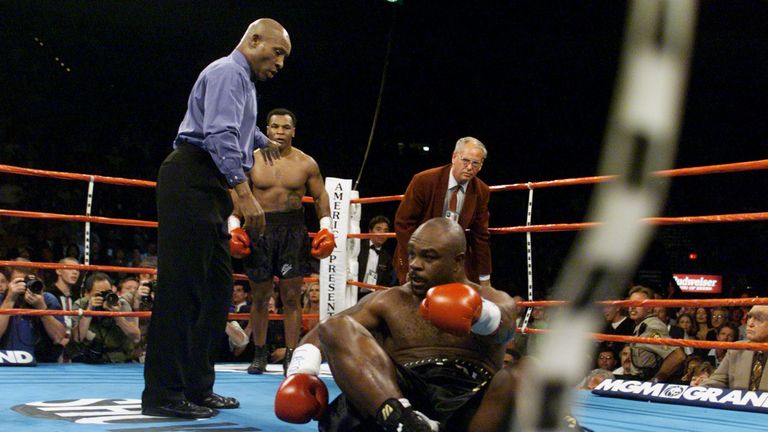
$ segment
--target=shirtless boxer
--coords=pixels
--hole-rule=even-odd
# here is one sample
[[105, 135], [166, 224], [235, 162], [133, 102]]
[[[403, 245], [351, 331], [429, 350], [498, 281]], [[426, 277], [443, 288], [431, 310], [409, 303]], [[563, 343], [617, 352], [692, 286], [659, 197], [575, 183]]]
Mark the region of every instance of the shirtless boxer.
[[240, 227], [236, 209], [230, 220], [230, 232], [232, 236], [230, 246], [233, 256], [244, 256], [244, 266], [251, 283], [252, 303], [249, 327], [255, 347], [254, 359], [247, 372], [251, 374], [260, 374], [265, 371], [269, 353], [266, 344], [268, 317], [268, 301], [273, 291], [273, 277], [279, 278], [278, 286], [284, 310], [286, 352], [284, 368], [288, 363], [299, 340], [302, 319], [301, 302], [302, 268], [308, 258], [307, 253], [310, 249], [302, 202], [302, 197], [308, 192], [312, 197], [321, 228], [311, 243], [311, 254], [318, 259], [328, 257], [336, 245], [330, 229], [330, 215], [329, 200], [318, 165], [313, 158], [291, 144], [295, 134], [296, 116], [286, 109], [275, 109], [268, 114], [267, 137], [281, 144], [280, 158], [270, 163], [255, 152], [254, 165], [249, 173], [253, 194], [265, 212], [266, 230], [263, 236], [251, 242], [244, 229]]
[[[278, 390], [275, 402], [276, 415], [285, 421], [301, 423], [317, 417], [320, 431], [489, 431], [506, 430], [513, 409], [516, 378], [512, 368], [503, 367], [504, 346], [514, 332], [515, 302], [507, 293], [470, 282], [465, 275], [464, 262], [466, 244], [463, 230], [457, 223], [445, 218], [435, 218], [426, 222], [415, 231], [408, 244], [409, 280], [405, 285], [373, 293], [351, 308], [323, 322], [305, 336], [288, 369], [288, 377]], [[317, 376], [322, 353], [327, 360], [342, 393], [326, 410], [327, 390]]]

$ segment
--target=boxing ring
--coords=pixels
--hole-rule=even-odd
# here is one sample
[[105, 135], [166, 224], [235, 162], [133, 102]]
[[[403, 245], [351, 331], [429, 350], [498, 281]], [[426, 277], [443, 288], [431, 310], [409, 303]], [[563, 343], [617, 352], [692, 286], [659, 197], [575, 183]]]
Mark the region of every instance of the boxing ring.
[[[281, 422], [273, 414], [273, 396], [283, 378], [277, 367], [271, 372], [258, 376], [248, 375], [245, 370], [246, 365], [217, 365], [217, 390], [223, 393], [238, 396], [242, 406], [235, 410], [223, 410], [214, 418], [196, 421], [145, 417], [141, 415], [138, 396], [143, 388], [142, 368], [140, 364], [89, 365], [81, 364], [45, 364], [32, 368], [0, 368], [0, 376], [4, 390], [0, 396], [0, 425], [5, 430], [36, 432], [62, 431], [69, 432], [112, 431], [117, 432], [160, 431], [308, 431], [317, 429], [315, 422], [299, 425]], [[573, 413], [583, 427], [596, 431], [612, 431], [621, 430], [631, 432], [674, 431], [722, 432], [727, 430], [754, 431], [765, 430], [765, 414], [644, 402], [600, 397], [583, 390], [575, 391], [572, 400]], [[340, 392], [331, 377], [322, 374], [321, 378], [328, 385], [330, 397], [334, 397]]]
[[[244, 430], [285, 431], [316, 430], [316, 424], [295, 425], [282, 422], [274, 416], [273, 396], [283, 378], [280, 365], [271, 365], [267, 374], [257, 376], [245, 374], [246, 364], [217, 364], [216, 391], [233, 395], [241, 400], [241, 409], [223, 411], [214, 418], [194, 422], [141, 416], [138, 398], [143, 387], [142, 364], [104, 365], [64, 364], [40, 364], [35, 367], [0, 367], [0, 379], [4, 390], [0, 396], [0, 424], [20, 430], [134, 431], [143, 430]], [[719, 431], [734, 427], [744, 430], [764, 430], [765, 414], [671, 404], [656, 403], [599, 396], [584, 390], [572, 391], [570, 406], [574, 416], [583, 427], [597, 431], [625, 430], [629, 431], [688, 430]], [[12, 217], [108, 224], [155, 229], [158, 223], [152, 221], [91, 216], [87, 211], [92, 205], [93, 188], [99, 183], [148, 188], [154, 187], [154, 182], [48, 171], [4, 165], [0, 165], [0, 173], [86, 181], [90, 192], [84, 215], [71, 215], [0, 209], [0, 217]], [[768, 212], [674, 217], [653, 217], [645, 220], [646, 224], [671, 225], [738, 223], [768, 220]], [[593, 334], [592, 338], [605, 341], [655, 343], [699, 348], [768, 349], [768, 344], [660, 339]], [[533, 206], [532, 195], [534, 190], [609, 182], [615, 179], [611, 176], [594, 176], [491, 186], [493, 193], [521, 191], [529, 193], [529, 210]], [[768, 170], [768, 159], [737, 163], [666, 170], [654, 173], [661, 177], [697, 176]], [[744, 306], [768, 303], [768, 298], [743, 298], [741, 299], [606, 301], [599, 303], [625, 306]], [[527, 220], [526, 225], [490, 228], [492, 235], [502, 238], [508, 235], [586, 230], [599, 226], [599, 221], [536, 225]], [[22, 265], [40, 269], [74, 268], [79, 270], [133, 273], [155, 273], [156, 269], [144, 268], [31, 262]], [[10, 309], [1, 313], [19, 315], [75, 315], [80, 314], [107, 315], [150, 316], [151, 312], [35, 311], [27, 309]], [[402, 195], [353, 199], [352, 204], [398, 202]], [[530, 310], [534, 307], [561, 307], [566, 301], [527, 301], [520, 304]], [[339, 390], [325, 364], [323, 378], [329, 388], [330, 396], [335, 398]], [[527, 327], [527, 319], [517, 331], [525, 333], [543, 333], [547, 331]], [[349, 280], [348, 285], [378, 289], [388, 288]], [[370, 238], [372, 234], [350, 233], [348, 238]], [[248, 314], [231, 314], [230, 319], [248, 319]], [[0, 261], [1, 266], [20, 265], [15, 261]], [[304, 319], [317, 319], [317, 315], [305, 315]], [[529, 285], [529, 297], [533, 299], [533, 287]], [[269, 319], [281, 319], [281, 315], [271, 315]], [[244, 280], [246, 276], [237, 274], [234, 278]], [[393, 239], [394, 233], [382, 234]]]
[[[272, 396], [283, 379], [276, 367], [273, 372], [257, 377], [245, 373], [245, 365], [217, 365], [217, 389], [226, 394], [236, 395], [241, 401], [241, 409], [221, 411], [215, 418], [198, 421], [152, 418], [141, 415], [138, 397], [143, 387], [142, 366], [137, 364], [103, 365], [68, 364], [47, 364], [32, 368], [1, 368], [0, 373], [5, 391], [0, 398], [0, 424], [4, 429], [35, 432], [60, 431], [84, 432], [89, 431], [301, 431], [316, 430], [316, 424], [297, 425], [280, 422], [272, 413]], [[572, 402], [573, 413], [583, 427], [596, 431], [685, 431], [718, 432], [737, 428], [742, 431], [764, 431], [765, 416], [757, 413], [749, 413], [605, 398], [593, 395], [585, 390], [575, 392]], [[330, 377], [321, 375], [333, 398], [339, 393], [338, 388]]]
[[[526, 370], [517, 414], [522, 430], [557, 430], [565, 407], [585, 428], [598, 431], [680, 431], [765, 430], [765, 414], [669, 403], [657, 403], [607, 397], [569, 387], [574, 377], [583, 372], [588, 339], [629, 343], [634, 342], [705, 348], [768, 350], [768, 344], [629, 337], [587, 333], [596, 326], [595, 303], [623, 306], [743, 306], [768, 303], [768, 298], [691, 300], [610, 301], [610, 283], [622, 279], [634, 267], [650, 236], [651, 226], [758, 222], [768, 220], [768, 212], [663, 217], [655, 216], [665, 199], [667, 182], [676, 177], [768, 170], [768, 160], [672, 169], [688, 67], [696, 10], [694, 2], [635, 2], [628, 23], [623, 62], [614, 106], [606, 134], [601, 175], [596, 176], [491, 186], [491, 192], [528, 191], [528, 216], [525, 225], [490, 228], [492, 236], [526, 234], [526, 264], [528, 291], [527, 311], [519, 333], [547, 332], [527, 327], [532, 307], [556, 307], [561, 311], [550, 337], [544, 338], [544, 353], [557, 354], [542, 358], [544, 366]], [[282, 377], [279, 366], [272, 365], [266, 375], [250, 376], [245, 373], [246, 365], [217, 365], [216, 391], [240, 398], [241, 409], [223, 411], [212, 419], [192, 421], [141, 416], [138, 398], [144, 385], [141, 364], [92, 365], [74, 364], [42, 364], [34, 368], [0, 368], [3, 390], [0, 400], [0, 424], [19, 430], [182, 431], [285, 431], [317, 429], [314, 423], [299, 426], [281, 422], [274, 415], [273, 397]], [[154, 229], [158, 222], [91, 216], [94, 188], [98, 183], [145, 188], [156, 187], [155, 182], [0, 165], [0, 173], [89, 182], [84, 214], [74, 215], [0, 209], [0, 217], [28, 218], [85, 223], [85, 264], [23, 263], [23, 267], [133, 273], [155, 273], [155, 269], [93, 265], [89, 264], [90, 224], [95, 223]], [[534, 302], [532, 247], [532, 233], [579, 231], [585, 233], [561, 272], [570, 284], [560, 281], [553, 292], [571, 301]], [[589, 221], [538, 225], [532, 223], [534, 191], [545, 188], [598, 184]], [[148, 317], [151, 312], [35, 311], [9, 308], [0, 313], [14, 315], [99, 315]], [[352, 199], [351, 205], [400, 201], [403, 195]], [[344, 230], [340, 242], [377, 236]], [[332, 398], [339, 393], [331, 375], [324, 374]], [[388, 288], [347, 280], [347, 286], [380, 289]], [[17, 261], [0, 261], [0, 266], [20, 266]], [[229, 319], [248, 319], [248, 314], [231, 314]], [[236, 274], [235, 279], [246, 280], [244, 275]], [[319, 318], [305, 314], [304, 319]]]

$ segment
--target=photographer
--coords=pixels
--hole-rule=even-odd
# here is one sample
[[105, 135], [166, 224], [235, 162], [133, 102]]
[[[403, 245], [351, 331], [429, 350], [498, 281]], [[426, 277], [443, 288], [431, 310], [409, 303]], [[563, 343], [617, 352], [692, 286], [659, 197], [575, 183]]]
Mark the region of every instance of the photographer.
[[[138, 286], [134, 293], [131, 303], [134, 311], [151, 311], [154, 304], [154, 299], [157, 287], [157, 274], [140, 273], [138, 281]], [[149, 317], [145, 318], [139, 318], [140, 338], [139, 342], [135, 346], [132, 358], [140, 363], [144, 363], [147, 341], [147, 334], [150, 321]], [[140, 266], [145, 267], [154, 268], [154, 263], [143, 261]]]
[[[60, 344], [66, 333], [63, 317], [45, 316], [36, 317], [0, 315], [0, 349], [25, 351], [33, 354], [37, 362], [56, 362], [63, 349]], [[5, 293], [0, 293], [0, 309], [24, 308], [44, 310], [61, 310], [61, 306], [56, 298], [49, 293], [43, 292], [44, 286], [41, 280], [36, 278], [30, 269], [19, 267], [12, 267], [10, 273], [8, 288]]]
[[119, 280], [117, 284], [116, 292], [118, 296], [124, 299], [131, 305], [135, 311], [136, 309], [133, 305], [133, 301], [139, 286], [138, 280], [134, 276], [130, 276]]
[[[83, 316], [74, 318], [73, 327], [73, 339], [71, 356], [73, 362], [98, 363], [120, 363], [130, 361], [135, 342], [139, 341], [140, 333], [137, 318], [125, 317], [99, 317]], [[84, 296], [75, 302], [74, 309], [80, 309], [94, 311], [129, 312], [133, 310], [128, 302], [118, 296], [112, 290], [112, 282], [106, 274], [97, 272], [87, 278], [84, 287]]]
[[157, 274], [146, 274], [144, 273], [139, 275], [138, 287], [134, 294], [132, 304], [133, 310], [142, 311], [151, 311], [154, 301], [155, 292], [157, 285]]
[[[80, 276], [80, 271], [76, 269], [56, 269], [55, 273], [57, 277], [53, 285], [47, 288], [46, 291], [52, 294], [59, 301], [62, 309], [67, 311], [72, 310], [72, 306], [75, 300], [79, 298], [79, 287], [77, 283]], [[66, 328], [66, 337], [62, 340], [61, 345], [66, 346], [71, 338], [72, 316], [65, 316], [63, 317]], [[59, 260], [59, 264], [81, 264], [76, 259], [69, 257]], [[69, 358], [63, 358], [63, 362], [68, 362]]]

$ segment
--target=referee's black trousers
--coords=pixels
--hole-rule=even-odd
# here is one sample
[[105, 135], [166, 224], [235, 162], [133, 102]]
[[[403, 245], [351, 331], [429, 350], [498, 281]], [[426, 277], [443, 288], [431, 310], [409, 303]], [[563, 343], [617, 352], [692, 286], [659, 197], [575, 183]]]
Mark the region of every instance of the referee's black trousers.
[[156, 406], [184, 399], [198, 401], [211, 394], [215, 377], [213, 361], [220, 341], [224, 334], [233, 286], [226, 220], [232, 210], [232, 203], [227, 188], [227, 183], [214, 164], [209, 153], [190, 144], [181, 144], [166, 159], [159, 170], [157, 187], [158, 231], [158, 284], [149, 331], [144, 373], [145, 385], [142, 400], [143, 407]]

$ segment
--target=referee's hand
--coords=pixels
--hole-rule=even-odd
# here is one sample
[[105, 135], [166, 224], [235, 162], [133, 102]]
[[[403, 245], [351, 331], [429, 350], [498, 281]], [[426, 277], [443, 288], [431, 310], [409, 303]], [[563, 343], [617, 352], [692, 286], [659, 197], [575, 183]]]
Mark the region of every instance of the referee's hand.
[[244, 182], [235, 186], [236, 198], [237, 201], [235, 206], [241, 213], [244, 219], [243, 227], [252, 239], [256, 239], [263, 234], [265, 227], [265, 216], [262, 208], [250, 190], [248, 182]]
[[267, 146], [260, 149], [260, 153], [263, 155], [264, 161], [270, 165], [273, 165], [274, 161], [280, 158], [280, 154], [281, 144], [278, 142], [267, 138]]

